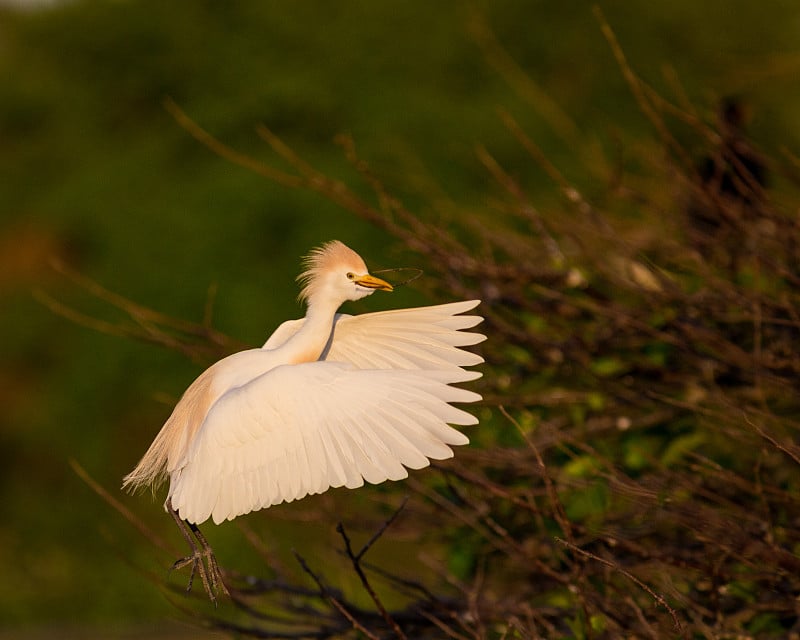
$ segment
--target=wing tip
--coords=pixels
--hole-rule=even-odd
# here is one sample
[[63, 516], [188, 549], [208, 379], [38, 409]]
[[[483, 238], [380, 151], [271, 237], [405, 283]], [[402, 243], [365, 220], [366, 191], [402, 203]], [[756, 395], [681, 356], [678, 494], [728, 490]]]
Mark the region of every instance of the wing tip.
[[463, 301], [464, 306], [465, 305], [470, 305], [465, 307], [465, 311], [467, 311], [475, 308], [481, 304], [482, 300], [480, 299], [471, 299], [469, 300]]

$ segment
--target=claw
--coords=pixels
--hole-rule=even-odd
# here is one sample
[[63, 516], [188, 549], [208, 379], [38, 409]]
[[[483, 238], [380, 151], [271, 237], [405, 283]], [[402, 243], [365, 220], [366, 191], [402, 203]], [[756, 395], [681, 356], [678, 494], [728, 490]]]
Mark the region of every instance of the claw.
[[170, 571], [179, 570], [191, 565], [191, 571], [186, 589], [187, 593], [191, 591], [195, 576], [199, 575], [209, 599], [217, 606], [217, 592], [229, 596], [229, 592], [224, 582], [221, 571], [214, 555], [210, 548], [196, 550], [194, 554], [177, 560], [172, 566]]

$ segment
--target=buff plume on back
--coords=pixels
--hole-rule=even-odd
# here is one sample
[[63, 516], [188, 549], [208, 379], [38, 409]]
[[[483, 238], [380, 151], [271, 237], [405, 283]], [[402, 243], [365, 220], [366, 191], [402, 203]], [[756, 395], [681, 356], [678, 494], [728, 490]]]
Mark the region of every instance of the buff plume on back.
[[150, 487], [153, 492], [168, 478], [169, 471], [175, 468], [181, 456], [201, 425], [204, 418], [215, 399], [211, 391], [213, 367], [199, 376], [184, 393], [180, 400], [149, 448], [135, 468], [124, 478], [122, 488], [132, 492], [144, 487]]

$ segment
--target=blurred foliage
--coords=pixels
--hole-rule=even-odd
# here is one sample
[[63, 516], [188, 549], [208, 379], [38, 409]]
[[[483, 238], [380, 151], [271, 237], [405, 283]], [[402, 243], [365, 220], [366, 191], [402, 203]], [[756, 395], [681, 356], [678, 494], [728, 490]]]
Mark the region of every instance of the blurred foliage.
[[[357, 248], [371, 266], [423, 266], [429, 274], [386, 304], [401, 306], [465, 295], [483, 296], [492, 338], [483, 389], [487, 399], [474, 446], [428, 486], [415, 479], [409, 485], [458, 516], [471, 491], [490, 519], [427, 538], [433, 560], [423, 573], [472, 580], [490, 564], [498, 581], [550, 575], [535, 594], [521, 587], [517, 599], [541, 608], [540, 630], [587, 638], [617, 633], [621, 622], [592, 598], [603, 589], [641, 613], [651, 600], [619, 572], [593, 573], [592, 560], [553, 541], [555, 536], [634, 573], [673, 603], [701, 603], [693, 623], [713, 628], [706, 612], [733, 619], [739, 633], [780, 637], [792, 623], [784, 604], [797, 586], [780, 566], [778, 583], [765, 581], [758, 565], [797, 556], [797, 467], [786, 453], [796, 441], [797, 264], [796, 197], [800, 55], [796, 40], [800, 19], [793, 2], [600, 3], [632, 66], [655, 92], [627, 80], [589, 4], [512, 2], [392, 2], [68, 2], [37, 11], [0, 11], [0, 298], [7, 311], [0, 319], [0, 498], [5, 508], [0, 533], [0, 617], [7, 625], [101, 623], [107, 628], [171, 614], [171, 604], [120, 559], [163, 578], [166, 563], [84, 486], [66, 462], [74, 456], [102, 485], [114, 488], [139, 457], [184, 387], [208, 360], [240, 344], [258, 344], [281, 320], [299, 315], [294, 278], [301, 253], [334, 236]], [[340, 491], [250, 517], [275, 550], [266, 563], [291, 562], [286, 541], [321, 559], [336, 542], [335, 532], [306, 523], [315, 517], [368, 531], [404, 487], [376, 488], [361, 496]], [[163, 106], [167, 97], [226, 145], [285, 172], [296, 170], [255, 131], [261, 122], [321, 174], [342, 182], [373, 209], [347, 212], [329, 193], [274, 184], [203, 149]], [[714, 163], [730, 123], [715, 113], [724, 97], [741, 95], [749, 134], [768, 163], [768, 196], [733, 207], [714, 194]], [[39, 301], [54, 300], [118, 327], [160, 328], [49, 266], [52, 260], [168, 317], [197, 323], [187, 340], [206, 349], [172, 351], [67, 323]], [[226, 566], [256, 566], [247, 531], [232, 525], [208, 531]], [[531, 546], [532, 569], [497, 561], [500, 529]], [[147, 496], [123, 501], [163, 536], [175, 536], [158, 503]], [[675, 573], [641, 554], [668, 541]], [[546, 457], [547, 472], [532, 477], [531, 439]], [[533, 510], [482, 494], [487, 487], [502, 487]], [[424, 530], [425, 505], [417, 521], [395, 531], [410, 538]], [[663, 632], [672, 622], [647, 610], [648, 623]], [[728, 537], [736, 539], [714, 554], [703, 544]], [[340, 578], [349, 594], [359, 587], [343, 566]], [[747, 534], [768, 546], [742, 553]], [[398, 562], [378, 544], [374, 561]], [[506, 405], [519, 429], [493, 407]], [[375, 309], [375, 298], [350, 310]]]

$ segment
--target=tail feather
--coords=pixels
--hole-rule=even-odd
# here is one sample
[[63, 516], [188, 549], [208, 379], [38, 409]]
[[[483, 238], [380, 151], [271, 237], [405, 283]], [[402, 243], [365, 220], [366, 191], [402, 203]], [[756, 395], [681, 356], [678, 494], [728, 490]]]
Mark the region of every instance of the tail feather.
[[123, 480], [122, 489], [132, 493], [148, 485], [154, 492], [179, 465], [184, 456], [187, 447], [194, 437], [214, 399], [211, 389], [212, 368], [200, 375], [188, 388], [142, 458], [136, 466]]

